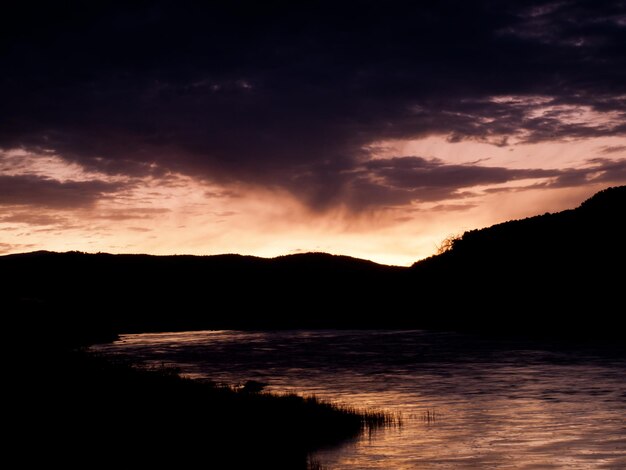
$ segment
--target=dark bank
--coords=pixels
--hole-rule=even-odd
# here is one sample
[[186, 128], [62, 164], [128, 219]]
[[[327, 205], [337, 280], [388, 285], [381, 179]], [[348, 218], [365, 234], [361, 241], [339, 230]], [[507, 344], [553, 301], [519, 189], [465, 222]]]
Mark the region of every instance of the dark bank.
[[27, 465], [59, 464], [65, 467], [82, 468], [105, 464], [115, 466], [121, 463], [141, 467], [165, 464], [189, 468], [197, 464], [209, 468], [307, 468], [307, 455], [314, 450], [339, 443], [366, 430], [389, 424], [391, 417], [381, 413], [361, 411], [293, 395], [262, 394], [254, 382], [238, 389], [179, 377], [176, 369], [134, 367], [127, 362], [84, 352], [65, 350], [41, 359], [38, 364], [40, 376], [30, 387], [40, 386], [35, 398], [23, 414], [31, 426], [21, 430], [25, 439], [37, 452], [25, 452], [22, 462]]

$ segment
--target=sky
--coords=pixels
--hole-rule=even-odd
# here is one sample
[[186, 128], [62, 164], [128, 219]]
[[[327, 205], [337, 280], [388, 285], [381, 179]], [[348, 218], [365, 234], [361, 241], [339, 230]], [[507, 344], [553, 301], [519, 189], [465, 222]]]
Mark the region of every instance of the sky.
[[508, 220], [575, 207], [599, 189], [626, 183], [626, 1], [434, 1], [328, 1], [128, 2], [16, 2], [4, 7], [0, 38], [0, 254], [38, 250], [168, 254], [205, 254], [235, 253], [268, 256], [317, 251], [360, 257], [388, 264], [408, 265], [435, 252], [446, 237]]

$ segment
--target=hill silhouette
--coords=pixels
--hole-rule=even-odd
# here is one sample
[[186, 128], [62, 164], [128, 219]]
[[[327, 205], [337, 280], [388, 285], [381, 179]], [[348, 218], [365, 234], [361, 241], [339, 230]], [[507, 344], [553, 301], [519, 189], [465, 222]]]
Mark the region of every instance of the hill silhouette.
[[411, 275], [429, 294], [429, 300], [446, 313], [439, 318], [432, 318], [434, 324], [485, 329], [510, 329], [528, 332], [555, 334], [566, 332], [589, 334], [609, 334], [614, 331], [622, 314], [626, 245], [623, 241], [623, 229], [626, 218], [626, 186], [604, 189], [574, 209], [503, 223], [485, 229], [468, 231], [450, 243], [448, 251], [413, 264]]
[[[15, 308], [8, 309], [19, 316], [28, 316], [30, 324], [45, 325], [44, 331], [54, 331], [55, 335], [85, 338], [123, 331], [155, 331], [212, 328], [287, 328], [349, 325], [357, 316], [357, 311], [382, 301], [382, 297], [371, 290], [387, 284], [386, 292], [391, 290], [393, 281], [407, 269], [379, 265], [369, 261], [320, 253], [300, 254], [269, 259], [236, 255], [202, 256], [167, 256], [88, 254], [78, 252], [58, 253], [39, 252], [0, 257], [0, 270], [3, 274], [5, 300]], [[368, 325], [363, 317], [358, 323]]]
[[[626, 246], [621, 239], [626, 206], [626, 186], [603, 190], [575, 209], [503, 223], [481, 230], [472, 230], [451, 241], [449, 250], [405, 268], [386, 266], [354, 258], [318, 253], [284, 256], [272, 259], [235, 255], [203, 256], [164, 256], [37, 252], [0, 257], [4, 296], [11, 316], [42, 325], [56, 334], [84, 338], [124, 331], [144, 331], [212, 328], [418, 327], [497, 329], [531, 332], [613, 332], [621, 303]], [[586, 312], [577, 317], [573, 310]]]

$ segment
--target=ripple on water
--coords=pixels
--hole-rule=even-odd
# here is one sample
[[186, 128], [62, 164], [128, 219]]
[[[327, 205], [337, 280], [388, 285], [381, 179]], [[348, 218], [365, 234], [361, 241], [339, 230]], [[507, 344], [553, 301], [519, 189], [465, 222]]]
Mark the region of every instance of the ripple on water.
[[228, 383], [240, 383], [251, 378], [268, 382], [270, 391], [295, 391], [357, 406], [380, 408], [402, 413], [404, 425], [367, 435], [336, 448], [319, 452], [316, 458], [331, 469], [474, 469], [478, 468], [537, 469], [563, 468], [574, 469], [626, 468], [626, 360], [622, 353], [596, 349], [566, 350], [520, 343], [503, 343], [463, 335], [417, 331], [327, 331], [262, 332], [220, 331], [125, 335], [113, 344], [97, 346], [100, 351], [127, 354], [151, 364], [171, 363], [179, 366], [186, 375]]

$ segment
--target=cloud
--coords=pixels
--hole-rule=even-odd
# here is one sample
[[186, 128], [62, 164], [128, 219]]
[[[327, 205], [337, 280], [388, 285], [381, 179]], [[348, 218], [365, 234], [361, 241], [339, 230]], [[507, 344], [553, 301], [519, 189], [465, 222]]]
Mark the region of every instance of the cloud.
[[421, 157], [411, 156], [407, 157], [398, 157], [385, 160], [374, 160], [365, 164], [366, 168], [372, 171], [373, 177], [379, 177], [389, 184], [394, 187], [411, 189], [428, 188], [449, 188], [453, 191], [458, 188], [492, 184], [498, 184], [520, 179], [553, 177], [560, 173], [556, 170], [528, 169], [515, 169], [467, 164], [462, 165], [448, 164], [438, 159], [428, 159]]
[[62, 182], [55, 180], [41, 177], [24, 175], [20, 176], [12, 176], [0, 175], [0, 205], [19, 206], [26, 205], [56, 209], [83, 208], [92, 206], [104, 197], [120, 190], [122, 185], [115, 183], [105, 182], [97, 180], [76, 182], [74, 181]]
[[474, 164], [448, 164], [439, 159], [414, 156], [405, 156], [386, 159], [373, 160], [362, 164], [362, 172], [354, 174], [354, 180], [350, 186], [353, 192], [349, 200], [355, 210], [359, 210], [367, 206], [406, 204], [412, 202], [435, 202], [464, 197], [463, 189], [474, 187], [500, 184], [518, 180], [556, 177], [561, 174], [559, 170], [527, 169], [512, 169], [501, 167], [493, 167]]
[[108, 209], [101, 211], [93, 212], [88, 215], [92, 219], [101, 219], [118, 222], [132, 220], [144, 220], [151, 219], [170, 212], [170, 209], [165, 208], [131, 207], [133, 208], [117, 209]]
[[[496, 2], [483, 0], [472, 2], [327, 2], [228, 2], [179, 6], [178, 2], [162, 1], [132, 5], [119, 2], [31, 8], [27, 2], [15, 2], [3, 12], [0, 93], [0, 147], [52, 152], [88, 170], [117, 175], [166, 177], [172, 171], [227, 184], [237, 182], [286, 189], [316, 208], [340, 205], [366, 207], [371, 199], [380, 204], [397, 204], [415, 197], [438, 198], [454, 192], [463, 176], [468, 182], [510, 180], [523, 177], [497, 168], [380, 168], [363, 166], [370, 144], [388, 139], [407, 139], [436, 134], [447, 134], [451, 140], [476, 139], [496, 145], [626, 134], [626, 66], [621, 45], [626, 43], [625, 2], [605, 1], [585, 2], [573, 1]], [[89, 203], [109, 190], [95, 183], [79, 187], [32, 181], [33, 185], [63, 204]], [[436, 181], [428, 187], [419, 174], [429, 173]], [[12, 181], [22, 200], [28, 196]], [[389, 182], [388, 187], [373, 180], [374, 176]], [[372, 178], [352, 174], [372, 171]], [[11, 198], [3, 189], [0, 201]]]
[[[357, 171], [341, 175], [341, 183], [344, 189], [340, 199], [351, 209], [357, 211], [369, 208], [431, 202], [436, 203], [442, 201], [471, 198], [489, 192], [507, 190], [511, 188], [493, 188], [493, 186], [517, 182], [516, 190], [532, 188], [560, 188], [581, 186], [592, 183], [603, 183], [612, 184], [626, 182], [626, 159], [616, 160], [597, 158], [587, 160], [584, 166], [574, 168], [550, 169], [520, 169], [474, 164], [449, 164], [439, 159], [414, 156], [404, 156], [385, 159], [373, 160], [363, 163]], [[472, 207], [470, 203], [461, 204], [438, 204], [433, 210], [460, 210]]]
[[47, 214], [34, 212], [30, 211], [20, 211], [12, 212], [11, 214], [0, 217], [0, 223], [15, 223], [41, 226], [64, 225], [68, 222], [66, 218], [59, 216], [54, 216]]
[[0, 254], [6, 254], [20, 251], [24, 251], [32, 248], [36, 246], [35, 244], [16, 244], [4, 243], [0, 243]]
[[626, 152], [626, 145], [619, 145], [615, 146], [606, 146], [602, 148], [601, 153], [606, 154], [608, 154]]
[[440, 204], [433, 207], [428, 210], [438, 212], [446, 212], [465, 211], [477, 207], [477, 205], [468, 203], [469, 204]]
[[586, 181], [607, 183], [608, 184], [618, 184], [626, 182], [626, 158], [614, 160], [603, 158], [594, 158], [588, 160], [589, 166], [581, 170], [584, 173]]

